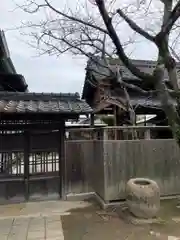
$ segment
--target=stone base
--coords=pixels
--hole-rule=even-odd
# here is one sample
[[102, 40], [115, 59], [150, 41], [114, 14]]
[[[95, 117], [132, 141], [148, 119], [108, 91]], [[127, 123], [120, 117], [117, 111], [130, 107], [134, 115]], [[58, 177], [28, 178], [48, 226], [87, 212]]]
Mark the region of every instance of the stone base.
[[124, 205], [125, 201], [124, 199], [123, 201], [121, 200], [114, 202], [112, 202], [106, 201], [97, 194], [95, 192], [94, 197], [95, 201], [99, 204], [102, 209], [105, 210], [111, 208], [116, 209], [114, 208], [119, 208], [120, 206], [122, 207]]
[[94, 192], [89, 192], [87, 193], [73, 194], [67, 194], [66, 196], [66, 200], [71, 201], [88, 201], [89, 199], [94, 198], [95, 194]]
[[131, 214], [132, 213], [128, 210], [127, 206], [125, 206], [119, 209], [117, 209], [118, 214], [121, 218], [122, 219], [128, 222], [129, 223], [136, 225], [140, 225], [149, 224], [155, 223], [159, 224], [163, 221], [161, 219], [157, 218], [144, 219], [138, 218]]

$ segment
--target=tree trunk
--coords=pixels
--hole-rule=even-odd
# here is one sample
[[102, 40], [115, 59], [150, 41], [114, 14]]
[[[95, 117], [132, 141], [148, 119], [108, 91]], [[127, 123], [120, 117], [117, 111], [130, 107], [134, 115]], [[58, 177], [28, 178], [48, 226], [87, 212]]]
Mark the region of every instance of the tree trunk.
[[162, 108], [164, 111], [168, 119], [169, 124], [172, 130], [173, 135], [177, 142], [180, 147], [180, 119], [178, 113], [170, 95], [165, 84], [164, 79], [164, 65], [160, 63], [157, 66], [155, 71], [154, 74], [156, 81], [156, 88], [158, 91], [158, 96], [162, 104]]

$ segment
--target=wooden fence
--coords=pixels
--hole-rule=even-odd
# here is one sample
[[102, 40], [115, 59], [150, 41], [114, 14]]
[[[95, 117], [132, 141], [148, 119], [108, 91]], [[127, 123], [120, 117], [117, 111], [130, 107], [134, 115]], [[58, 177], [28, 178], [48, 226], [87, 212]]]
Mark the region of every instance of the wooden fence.
[[93, 152], [94, 142], [92, 141], [66, 141], [65, 146], [66, 171], [66, 193], [83, 193], [90, 192], [92, 191], [91, 180], [91, 169], [93, 162], [93, 158], [94, 154]]
[[161, 191], [161, 195], [167, 195], [180, 194], [180, 150], [173, 139], [153, 139], [149, 140], [115, 140], [103, 141], [97, 140], [93, 141], [66, 141], [66, 161], [67, 177], [66, 175], [67, 183], [67, 193], [78, 193], [95, 191], [98, 194], [106, 201], [116, 200], [125, 198], [125, 188], [127, 180], [133, 177], [147, 177], [155, 180], [159, 184]]
[[71, 129], [66, 128], [66, 136], [68, 140], [98, 140], [127, 140], [148, 139], [171, 139], [173, 138], [171, 130], [169, 126], [138, 126], [134, 125], [136, 126], [114, 126], [90, 128], [69, 128]]

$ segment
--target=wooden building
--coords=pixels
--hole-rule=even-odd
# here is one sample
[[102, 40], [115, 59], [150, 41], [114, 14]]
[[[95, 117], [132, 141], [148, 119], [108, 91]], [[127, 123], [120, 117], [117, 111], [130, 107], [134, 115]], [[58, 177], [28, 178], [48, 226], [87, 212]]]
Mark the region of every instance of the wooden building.
[[47, 199], [62, 198], [66, 196], [67, 191], [67, 187], [65, 155], [65, 121], [72, 120], [77, 120], [80, 114], [89, 114], [93, 111], [88, 104], [83, 100], [81, 100], [79, 94], [47, 93], [32, 93], [28, 92], [28, 87], [23, 76], [17, 73], [11, 60], [6, 40], [3, 31], [0, 31], [0, 203], [15, 202], [20, 202], [30, 200], [39, 200], [40, 195], [42, 200]]
[[65, 146], [65, 121], [72, 119], [77, 119], [80, 114], [90, 114], [92, 110], [86, 102], [80, 99], [79, 94], [58, 94], [18, 92], [14, 93], [10, 92], [0, 92], [0, 151], [1, 160], [0, 163], [0, 202], [14, 201], [33, 200], [37, 194], [43, 195], [45, 199], [52, 196], [60, 197], [65, 197], [66, 193], [66, 181]]
[[21, 74], [17, 74], [16, 70], [10, 57], [10, 55], [4, 32], [1, 29], [0, 31], [0, 91], [4, 91], [17, 92], [15, 91], [23, 92], [28, 90], [28, 87], [24, 78]]
[[[82, 98], [86, 100], [89, 105], [93, 108], [93, 113], [97, 115], [100, 114], [114, 114], [114, 125], [130, 124], [129, 121], [128, 102], [120, 83], [116, 81], [112, 76], [113, 76], [110, 71], [107, 67], [107, 61], [110, 66], [112, 71], [114, 70], [114, 74], [117, 66], [119, 67], [121, 74], [122, 79], [127, 83], [134, 84], [134, 85], [143, 87], [146, 90], [151, 88], [154, 86], [146, 86], [143, 81], [135, 76], [121, 63], [119, 59], [107, 59], [106, 63], [103, 59], [98, 58], [94, 58], [94, 60], [89, 60], [87, 64], [85, 81], [83, 91]], [[146, 115], [149, 114], [156, 114], [156, 121], [160, 125], [167, 125], [166, 117], [161, 107], [161, 103], [156, 94], [142, 95], [134, 89], [130, 88], [127, 89], [129, 96], [129, 101], [134, 110], [137, 115], [140, 114]], [[145, 72], [152, 73], [153, 69], [155, 68], [156, 62], [152, 61], [136, 60], [131, 61], [141, 70]], [[167, 71], [165, 73], [165, 80], [166, 84], [170, 86], [168, 79]], [[180, 70], [180, 63], [177, 64], [178, 70]]]

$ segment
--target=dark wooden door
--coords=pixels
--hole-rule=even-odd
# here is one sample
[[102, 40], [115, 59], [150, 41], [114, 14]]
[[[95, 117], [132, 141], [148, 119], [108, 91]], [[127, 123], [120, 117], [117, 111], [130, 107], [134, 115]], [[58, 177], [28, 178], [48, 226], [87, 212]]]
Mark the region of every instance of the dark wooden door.
[[40, 132], [31, 132], [23, 131], [19, 133], [10, 133], [0, 135], [0, 203], [9, 202], [20, 202], [30, 200], [37, 200], [56, 199], [61, 197], [62, 187], [61, 160], [60, 162], [61, 154], [60, 131]]

